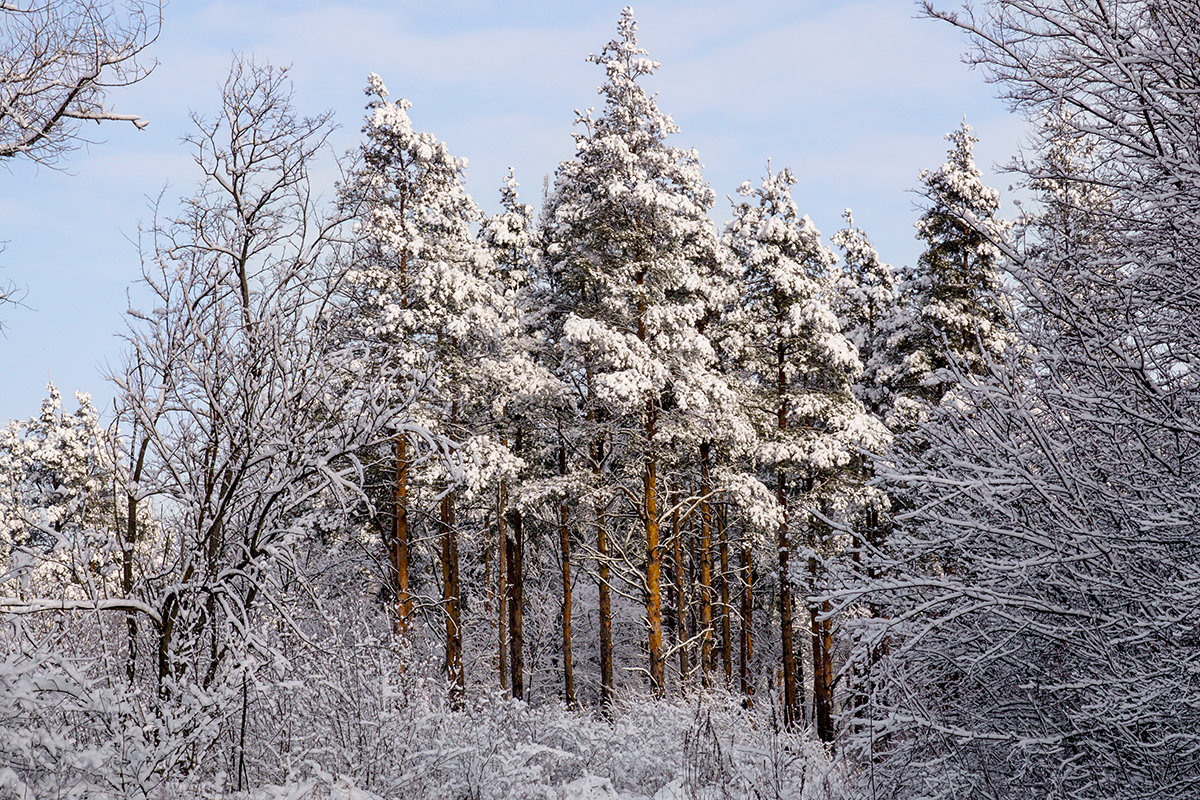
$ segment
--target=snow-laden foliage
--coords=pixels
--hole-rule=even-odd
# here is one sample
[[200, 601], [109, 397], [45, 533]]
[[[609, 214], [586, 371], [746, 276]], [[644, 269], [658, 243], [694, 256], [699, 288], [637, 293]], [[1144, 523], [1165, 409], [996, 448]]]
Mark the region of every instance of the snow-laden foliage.
[[[369, 102], [360, 163], [342, 187], [342, 204], [354, 214], [357, 248], [355, 262], [347, 274], [355, 316], [350, 322], [380, 359], [426, 373], [424, 412], [428, 423], [464, 442], [472, 431], [486, 435], [489, 429], [477, 427], [477, 414], [503, 416], [507, 397], [519, 391], [536, 391], [543, 380], [526, 345], [522, 312], [529, 269], [527, 252], [532, 248], [531, 211], [517, 200], [515, 179], [505, 184], [505, 213], [486, 221], [462, 183], [466, 161], [455, 157], [431, 134], [414, 130], [407, 100], [391, 101], [379, 76], [371, 75], [368, 86]], [[477, 491], [489, 483], [468, 458], [464, 462], [466, 485]], [[481, 443], [473, 447], [492, 448], [502, 445]], [[476, 237], [475, 226], [482, 223], [482, 236]]]
[[76, 393], [78, 408], [74, 413], [64, 413], [60, 391], [50, 383], [39, 416], [28, 420], [10, 422], [0, 433], [0, 535], [4, 557], [10, 557], [12, 545], [33, 550], [51, 551], [62, 537], [81, 537], [90, 529], [109, 522], [103, 518], [111, 508], [116, 472], [110, 436], [100, 425], [97, 412], [88, 394]]
[[899, 278], [894, 268], [883, 260], [863, 229], [855, 226], [852, 213], [848, 208], [843, 215], [847, 226], [834, 234], [830, 239], [842, 252], [842, 269], [834, 280], [832, 302], [844, 335], [857, 351], [862, 367], [862, 374], [856, 379], [854, 392], [870, 413], [890, 427], [894, 424], [893, 416], [904, 403], [901, 390], [907, 377], [905, 364], [901, 354], [901, 345], [912, 323], [908, 308], [902, 304]]
[[577, 121], [576, 156], [560, 165], [545, 216], [549, 268], [562, 293], [560, 302], [574, 301], [561, 324], [565, 344], [575, 359], [592, 365], [590, 385], [598, 400], [618, 413], [642, 413], [647, 402], [660, 406], [664, 392], [675, 394], [675, 403], [702, 402], [686, 385], [694, 370], [703, 370], [713, 359], [711, 346], [698, 328], [708, 310], [708, 276], [719, 256], [716, 232], [707, 214], [715, 197], [703, 179], [696, 152], [668, 145], [666, 137], [679, 131], [640, 82], [659, 67], [636, 42], [636, 24], [627, 8], [620, 21], [620, 35], [589, 60], [603, 67], [608, 80], [599, 88], [605, 102], [602, 115], [582, 114]]
[[[577, 116], [576, 155], [559, 165], [543, 217], [546, 269], [555, 297], [547, 335], [560, 348], [554, 368], [561, 381], [576, 388], [570, 402], [575, 411], [563, 422], [582, 433], [572, 464], [591, 486], [594, 536], [604, 536], [605, 515], [640, 525], [638, 552], [622, 554], [635, 563], [644, 562], [644, 575], [627, 579], [646, 583], [650, 680], [660, 689], [665, 685], [660, 584], [662, 556], [658, 529], [682, 496], [696, 496], [682, 474], [698, 461], [694, 449], [711, 438], [697, 431], [720, 431], [718, 420], [733, 416], [734, 395], [713, 371], [717, 358], [705, 328], [725, 290], [716, 278], [723, 256], [715, 228], [708, 215], [715, 196], [703, 178], [697, 152], [670, 145], [667, 139], [679, 130], [642, 83], [660, 67], [637, 42], [637, 25], [629, 8], [622, 11], [617, 36], [589, 60], [605, 69], [606, 80], [598, 89], [605, 102], [599, 115], [590, 110]], [[710, 528], [707, 449], [698, 482], [701, 516]], [[598, 539], [598, 558], [608, 560], [607, 546]], [[617, 530], [617, 539], [631, 537], [631, 532]], [[673, 464], [667, 454], [680, 454]]]
[[[836, 260], [807, 215], [801, 215], [790, 191], [796, 178], [787, 169], [768, 172], [759, 188], [744, 183], [724, 238], [742, 272], [736, 285], [739, 301], [726, 323], [743, 401], [757, 434], [753, 457], [764, 484], [773, 485], [780, 514], [776, 535], [785, 722], [795, 725], [804, 715], [792, 620], [794, 587], [808, 586], [803, 595], [817, 596], [828, 586], [828, 560], [845, 548], [845, 537], [831, 534], [830, 518], [851, 516], [860, 507], [872, 503], [857, 468], [864, 450], [879, 452], [885, 435], [881, 422], [867, 412], [853, 389], [862, 369], [856, 348], [847, 340], [831, 305], [834, 276], [831, 270]], [[814, 713], [818, 735], [826, 741], [832, 739], [832, 660], [829, 648], [833, 622], [815, 600], [807, 604], [813, 631]]]
[[[475, 362], [474, 382], [480, 394], [476, 431], [485, 431], [510, 451], [515, 468], [483, 485], [496, 489], [502, 477], [513, 477], [525, 462], [509, 445], [515, 443], [516, 425], [533, 426], [539, 411], [547, 405], [561, 405], [562, 387], [550, 372], [546, 364], [548, 344], [544, 339], [542, 326], [546, 311], [544, 305], [546, 286], [539, 261], [541, 233], [536, 226], [532, 207], [520, 201], [517, 182], [511, 169], [501, 188], [501, 212], [482, 220], [478, 238], [488, 254], [488, 263], [498, 283], [498, 306], [503, 308], [507, 324], [496, 333], [493, 350]], [[532, 477], [526, 470], [524, 478]]]
[[759, 188], [743, 183], [739, 193], [746, 199], [736, 205], [725, 239], [744, 270], [737, 288], [741, 303], [732, 313], [738, 337], [728, 343], [738, 354], [738, 368], [750, 397], [745, 402], [759, 413], [754, 420], [759, 434], [756, 456], [759, 464], [769, 472], [787, 475], [790, 481], [810, 484], [812, 496], [803, 501], [811, 509], [824, 503], [839, 502], [836, 476], [856, 458], [860, 448], [879, 444], [884, 434], [881, 424], [868, 414], [852, 389], [863, 372], [857, 348], [845, 337], [831, 303], [835, 280], [832, 268], [836, 260], [807, 215], [801, 215], [790, 193], [796, 179], [787, 169], [769, 173]]
[[[385, 360], [429, 373], [430, 388], [447, 408], [472, 385], [467, 379], [473, 357], [494, 352], [497, 340], [517, 325], [513, 305], [506, 300], [500, 277], [494, 274], [488, 250], [477, 243], [473, 227], [483, 216], [462, 184], [465, 161], [452, 155], [445, 144], [427, 133], [414, 130], [408, 111], [412, 104], [405, 100], [388, 101], [388, 91], [379, 76], [371, 74], [366, 91], [370, 97], [360, 162], [342, 186], [342, 203], [354, 217], [358, 246], [354, 265], [346, 275], [358, 315], [355, 321], [364, 339], [386, 345]], [[428, 412], [436, 417], [452, 416], [448, 408]], [[460, 420], [446, 420], [443, 424], [456, 425]]]
[[998, 217], [999, 193], [981, 182], [982, 174], [974, 162], [972, 128], [966, 122], [946, 136], [952, 145], [945, 163], [939, 169], [922, 171], [920, 178], [928, 206], [916, 224], [917, 234], [926, 247], [904, 290], [916, 312], [916, 326], [906, 346], [910, 388], [920, 386], [925, 397], [935, 404], [954, 383], [953, 376], [940, 377], [938, 371], [948, 366], [947, 352], [964, 363], [971, 372], [983, 372], [988, 361], [1001, 357], [1011, 340], [1008, 323], [1009, 306], [1000, 271], [1001, 253], [1011, 225]]
[[632, 10], [622, 11], [616, 37], [589, 59], [603, 69], [602, 108], [577, 113], [576, 154], [560, 165], [539, 215], [521, 199], [511, 170], [488, 217], [465, 190], [465, 162], [414, 123], [373, 74], [361, 147], [350, 155], [333, 204], [314, 196], [309, 177], [331, 121], [294, 112], [285, 72], [236, 59], [217, 117], [194, 117], [199, 187], [176, 207], [160, 200], [141, 240], [143, 289], [130, 316], [113, 417], [104, 423], [84, 395], [69, 414], [53, 386], [40, 414], [0, 429], [0, 796], [81, 798], [667, 798], [1180, 799], [1197, 795], [1200, 587], [1196, 285], [1200, 248], [1194, 73], [1200, 18], [1183, 0], [986, 0], [948, 18], [976, 38], [976, 58], [1037, 123], [1019, 183], [1033, 200], [1011, 232], [973, 160], [970, 128], [954, 131], [946, 164], [922, 173], [921, 262], [893, 271], [848, 213], [830, 248], [793, 199], [794, 175], [784, 168], [742, 188], [723, 236], [710, 219], [713, 197], [695, 153], [672, 144], [678, 129], [647, 88], [659, 67], [639, 44]]

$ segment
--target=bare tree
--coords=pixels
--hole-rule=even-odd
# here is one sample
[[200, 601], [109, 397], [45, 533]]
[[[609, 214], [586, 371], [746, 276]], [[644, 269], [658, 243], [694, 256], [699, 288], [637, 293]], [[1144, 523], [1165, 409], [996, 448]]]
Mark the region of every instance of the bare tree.
[[[319, 535], [322, 515], [339, 515], [362, 498], [363, 466], [357, 456], [406, 431], [405, 403], [391, 400], [410, 386], [395, 375], [373, 372], [338, 328], [338, 267], [344, 219], [340, 209], [327, 213], [310, 189], [309, 172], [331, 129], [328, 116], [303, 117], [293, 112], [287, 72], [238, 58], [225, 85], [222, 112], [212, 120], [195, 116], [196, 131], [189, 139], [205, 180], [177, 213], [156, 218], [142, 272], [154, 308], [133, 314], [127, 368], [117, 378], [120, 416], [129, 444], [128, 507], [153, 504], [160, 512], [158, 532], [128, 531], [125, 544], [129, 550], [157, 537], [162, 566], [131, 582], [134, 595], [154, 610], [153, 627], [140, 636], [139, 682], [156, 689], [162, 723], [195, 733], [187, 752], [203, 753], [215, 728], [208, 718], [188, 716], [184, 710], [192, 696], [224, 696], [227, 717], [238, 707], [245, 726], [250, 663], [266, 663], [259, 625], [261, 607], [279, 608], [307, 580], [301, 551]], [[240, 785], [246, 777], [243, 738], [230, 763]], [[161, 762], [164, 771], [173, 768], [169, 759], [184, 756], [166, 753]]]
[[[981, 798], [1191, 798], [1199, 794], [1200, 642], [1194, 610], [1200, 606], [1200, 464], [1200, 398], [1196, 266], [1200, 261], [1200, 149], [1196, 133], [1200, 14], [1194, 0], [993, 0], [950, 13], [926, 4], [925, 11], [962, 29], [974, 45], [971, 55], [1019, 110], [1053, 117], [1034, 137], [1037, 150], [1016, 166], [1038, 202], [1013, 246], [1000, 241], [1017, 301], [1013, 323], [1019, 344], [976, 373], [965, 359], [954, 359], [955, 394], [932, 410], [916, 441], [903, 441], [883, 473], [900, 498], [897, 531], [880, 554], [888, 622], [870, 621], [873, 645], [884, 653], [872, 669], [869, 723], [858, 737], [871, 761], [869, 795]], [[980, 219], [959, 203], [958, 222], [985, 231]]]
[[161, 26], [161, 3], [147, 0], [126, 0], [116, 3], [105, 0], [37, 0], [33, 2], [0, 2], [0, 158], [24, 157], [43, 164], [54, 164], [67, 152], [88, 141], [80, 133], [81, 122], [125, 121], [143, 129], [148, 123], [139, 116], [113, 111], [107, 103], [109, 90], [134, 84], [146, 77], [156, 64], [143, 59], [146, 49], [156, 40]]

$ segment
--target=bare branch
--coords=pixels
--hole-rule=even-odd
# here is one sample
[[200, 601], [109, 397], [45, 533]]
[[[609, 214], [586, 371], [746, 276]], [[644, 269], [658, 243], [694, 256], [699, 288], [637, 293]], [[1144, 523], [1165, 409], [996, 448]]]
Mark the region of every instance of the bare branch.
[[154, 621], [156, 625], [161, 625], [161, 619], [156, 610], [145, 603], [137, 600], [124, 598], [113, 598], [93, 600], [73, 600], [58, 598], [37, 598], [27, 599], [8, 597], [0, 597], [0, 612], [7, 614], [26, 614], [52, 612], [83, 611], [130, 611], [144, 614]]
[[24, 157], [46, 165], [55, 165], [66, 153], [88, 140], [80, 134], [80, 122], [128, 122], [142, 130], [148, 123], [137, 115], [112, 111], [106, 102], [109, 90], [134, 84], [145, 78], [157, 64], [143, 60], [144, 51], [157, 39], [161, 26], [161, 3], [156, 0], [84, 0], [43, 0], [35, 4], [0, 3], [0, 158]]

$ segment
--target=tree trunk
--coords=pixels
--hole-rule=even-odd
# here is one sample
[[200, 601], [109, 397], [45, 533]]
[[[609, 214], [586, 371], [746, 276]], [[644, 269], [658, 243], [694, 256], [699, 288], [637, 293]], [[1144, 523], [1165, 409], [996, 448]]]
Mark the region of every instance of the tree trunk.
[[[523, 699], [524, 692], [523, 633], [523, 519], [519, 508], [513, 507], [509, 513], [509, 535], [506, 539], [508, 578], [507, 583], [510, 591], [509, 610], [509, 662], [511, 673], [510, 684], [513, 698]], [[518, 428], [515, 433], [514, 446], [514, 454], [520, 458], [522, 450], [522, 431]]]
[[752, 676], [753, 642], [752, 630], [753, 618], [753, 575], [750, 543], [746, 541], [743, 545], [740, 555], [741, 561], [740, 565], [743, 578], [741, 604], [741, 624], [739, 640], [739, 669], [740, 687], [747, 700], [747, 704], [751, 705], [755, 687]]
[[718, 508], [716, 516], [718, 531], [720, 570], [720, 596], [721, 650], [726, 686], [732, 686], [732, 631], [731, 626], [729, 552], [725, 509], [723, 505]]
[[[681, 640], [677, 623], [678, 619], [676, 612], [679, 594], [677, 590], [676, 571], [675, 562], [673, 558], [669, 561], [664, 561], [663, 596], [664, 608], [664, 636], [667, 643], [673, 643], [677, 649]], [[677, 674], [682, 681], [682, 672], [677, 670]]]
[[780, 601], [783, 681], [784, 693], [783, 713], [785, 726], [792, 727], [803, 721], [802, 701], [798, 691], [799, 668], [795, 653], [793, 630], [793, 601], [789, 571], [789, 553], [788, 506], [785, 479], [782, 472], [777, 472], [777, 500], [782, 509], [783, 517], [778, 530], [779, 597]]
[[[409, 536], [407, 510], [409, 459], [407, 455], [407, 436], [402, 432], [396, 436], [396, 465], [394, 495], [395, 510], [392, 553], [393, 567], [395, 575], [396, 613], [395, 630], [402, 634], [408, 631], [413, 609], [413, 602], [410, 590], [409, 559]], [[402, 252], [398, 271], [400, 284], [400, 305], [403, 310], [409, 307], [407, 272], [408, 253], [406, 249]], [[403, 217], [406, 194], [401, 193], [399, 213]]]
[[[603, 501], [598, 499], [593, 508], [595, 524], [599, 605], [599, 649], [601, 680], [601, 707], [607, 710], [612, 702], [615, 688], [612, 637], [612, 625], [609, 547], [606, 525], [606, 511]], [[595, 490], [600, 491], [602, 468], [605, 454], [603, 437], [597, 437], [591, 449], [590, 456]], [[597, 421], [594, 406], [594, 398], [591, 391], [592, 373], [589, 361], [586, 371], [588, 390], [588, 405], [587, 418], [590, 427]]]
[[679, 516], [678, 495], [673, 495], [672, 529], [675, 613], [673, 617], [679, 656], [680, 682], [681, 693], [688, 680], [690, 669], [687, 643], [688, 637], [686, 616], [687, 604], [684, 560], [682, 542], [682, 533]]
[[[138, 517], [138, 499], [134, 491], [126, 489], [127, 507], [126, 533], [122, 556], [122, 590], [125, 597], [132, 600], [134, 583], [134, 556], [136, 543], [139, 537]], [[128, 681], [132, 686], [136, 677], [138, 622], [134, 612], [126, 612], [127, 647], [126, 676]], [[136, 486], [141, 479], [149, 442], [149, 438], [144, 438], [141, 443], [131, 473], [131, 486]], [[135, 420], [134, 427], [134, 436], [137, 430]]]
[[407, 632], [412, 610], [412, 600], [410, 589], [408, 545], [409, 541], [407, 510], [408, 476], [407, 437], [403, 434], [399, 434], [396, 439], [395, 448], [394, 521], [391, 554], [396, 605], [395, 627], [398, 633]]
[[[133, 581], [134, 547], [137, 535], [137, 500], [133, 492], [127, 492], [127, 525], [122, 557], [122, 593], [127, 598], [132, 598]], [[134, 612], [130, 611], [125, 614], [127, 638], [126, 678], [130, 685], [134, 683], [136, 675], [137, 643], [137, 620]]]
[[[559, 525], [561, 556], [562, 598], [562, 627], [564, 694], [566, 704], [572, 708], [576, 706], [576, 700], [572, 650], [572, 595], [570, 554], [571, 550], [568, 520], [568, 507], [565, 495], [559, 502]], [[558, 456], [560, 477], [566, 478], [567, 470], [565, 443], [560, 443]]]
[[604, 708], [608, 708], [612, 702], [615, 689], [614, 683], [610, 576], [610, 567], [608, 559], [608, 543], [604, 510], [597, 504], [596, 513], [596, 530], [599, 584], [599, 620], [601, 691], [601, 703]]
[[509, 641], [512, 696], [517, 699], [523, 699], [523, 569], [522, 515], [519, 510], [514, 508], [510, 513], [510, 534], [506, 541], [507, 550], [508, 583], [511, 593], [509, 607]]
[[[648, 644], [649, 665], [652, 690], [660, 698], [665, 692], [665, 668], [662, 638], [661, 599], [660, 579], [661, 575], [661, 550], [659, 542], [657, 463], [654, 451], [657, 420], [656, 398], [646, 399], [644, 425], [646, 453], [644, 458], [643, 479], [644, 486], [642, 514], [646, 537], [647, 558], [646, 571]], [[640, 292], [645, 280], [645, 272], [640, 270], [635, 279], [639, 288], [637, 306], [637, 335], [640, 342], [647, 342], [645, 299]]]
[[[832, 705], [831, 621], [819, 619], [823, 610], [828, 610], [828, 603], [819, 604], [810, 601], [809, 606], [813, 664], [813, 716], [818, 738], [825, 743], [833, 742]], [[809, 558], [809, 569], [811, 582], [810, 591], [816, 594], [820, 568], [817, 558], [814, 556]], [[814, 550], [819, 543], [814, 535]], [[813, 524], [816, 529], [819, 524]]]
[[[802, 684], [798, 662], [796, 658], [793, 633], [793, 600], [789, 570], [790, 536], [788, 514], [788, 501], [786, 479], [782, 470], [777, 470], [776, 480], [777, 501], [780, 507], [782, 516], [778, 531], [779, 598], [780, 602], [784, 697], [783, 717], [785, 725], [791, 727], [803, 721], [803, 699], [798, 689]], [[781, 439], [788, 429], [788, 407], [786, 369], [786, 349], [781, 339], [776, 347], [777, 369], [777, 426]], [[777, 336], [783, 324], [782, 311], [777, 318]], [[780, 295], [776, 290], [776, 306], [780, 309]]]
[[497, 666], [501, 688], [505, 690], [509, 689], [508, 660], [508, 611], [509, 599], [507, 557], [507, 523], [506, 518], [508, 493], [507, 480], [502, 480], [498, 489], [496, 514], [497, 528], [497, 633]]
[[814, 687], [813, 712], [817, 735], [820, 741], [830, 743], [834, 741], [832, 686], [832, 619], [820, 619], [820, 615], [830, 610], [829, 602], [810, 605], [814, 672]]
[[[657, 461], [650, 452], [645, 459], [643, 476], [644, 480], [644, 499], [643, 518], [646, 537], [647, 559], [646, 571], [647, 587], [647, 611], [649, 664], [652, 692], [661, 697], [665, 691], [664, 657], [662, 639], [661, 596], [660, 580], [661, 574], [661, 549], [659, 543]], [[656, 411], [653, 401], [648, 401], [646, 415], [646, 445], [649, 451], [653, 446], [656, 422]]]
[[461, 596], [459, 584], [459, 568], [458, 545], [455, 529], [454, 508], [454, 493], [449, 491], [441, 500], [439, 525], [441, 529], [442, 551], [443, 600], [446, 632], [445, 655], [447, 676], [451, 686], [451, 697], [455, 705], [461, 704], [465, 687], [465, 679], [462, 656], [461, 609]]
[[[883, 644], [871, 646], [853, 666], [851, 692], [849, 696], [850, 713], [856, 726], [860, 724], [865, 715], [868, 696], [865, 683], [879, 661], [887, 653], [886, 640]], [[861, 556], [859, 551], [868, 543], [874, 548], [878, 548], [886, 538], [886, 528], [880, 518], [878, 509], [872, 507], [867, 510], [862, 540], [855, 543], [854, 561], [861, 567]], [[881, 576], [872, 559], [865, 568], [866, 580], [873, 586]], [[871, 618], [879, 619], [884, 617], [883, 607], [876, 602], [870, 602], [867, 611]], [[871, 476], [869, 472], [863, 479], [868, 481]]]
[[712, 530], [710, 504], [708, 495], [712, 491], [709, 470], [710, 446], [704, 442], [701, 446], [700, 526], [701, 530], [700, 543], [701, 554], [700, 565], [701, 603], [701, 666], [702, 680], [705, 687], [711, 686], [714, 667], [713, 593], [712, 588]]

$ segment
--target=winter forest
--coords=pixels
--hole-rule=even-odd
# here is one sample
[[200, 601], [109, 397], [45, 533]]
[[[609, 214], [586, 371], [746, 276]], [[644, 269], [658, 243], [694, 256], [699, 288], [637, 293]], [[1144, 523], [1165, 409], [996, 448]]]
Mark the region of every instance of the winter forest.
[[[541, 190], [499, 180], [500, 213], [486, 214], [464, 187], [466, 160], [420, 126], [420, 110], [369, 74], [357, 149], [328, 154], [332, 117], [296, 107], [288, 69], [236, 54], [219, 98], [200, 98], [189, 138], [195, 188], [161, 195], [132, 246], [140, 295], [127, 313], [111, 410], [50, 386], [40, 411], [0, 429], [0, 798], [38, 798], [381, 798], [1134, 800], [1200, 797], [1200, 67], [1200, 7], [1192, 0], [978, 0], [955, 9], [946, 0], [913, 9], [958, 30], [973, 62], [1028, 125], [1027, 145], [1009, 166], [1020, 213], [1002, 219], [1001, 193], [983, 180], [968, 122], [947, 133], [943, 164], [912, 164], [918, 260], [893, 267], [848, 210], [822, 233], [800, 205], [797, 175], [773, 163], [721, 203], [655, 87], [657, 64], [628, 7], [591, 56], [600, 94], [575, 115], [574, 152]], [[0, 2], [0, 159], [67, 163], [86, 123], [145, 124], [112, 108], [124, 90], [145, 78], [169, 9], [142, 2]], [[334, 191], [316, 191], [313, 165], [337, 157]], [[0, 321], [20, 302], [19, 286], [0, 288]]]

